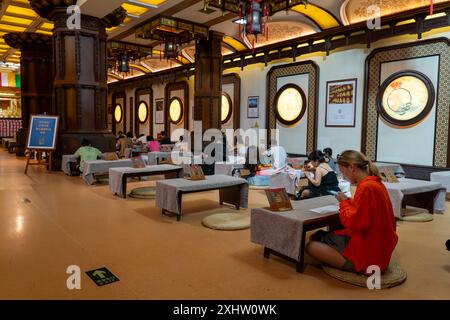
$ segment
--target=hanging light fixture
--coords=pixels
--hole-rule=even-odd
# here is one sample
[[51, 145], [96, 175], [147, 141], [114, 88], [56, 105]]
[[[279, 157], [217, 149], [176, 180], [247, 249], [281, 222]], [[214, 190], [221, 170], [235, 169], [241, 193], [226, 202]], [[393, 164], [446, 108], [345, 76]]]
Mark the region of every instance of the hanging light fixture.
[[[176, 59], [179, 55], [181, 46], [199, 38], [208, 36], [209, 27], [205, 25], [169, 16], [158, 15], [137, 29], [135, 34], [137, 38], [144, 39], [149, 39], [161, 41], [163, 43], [164, 51], [164, 56], [167, 60]], [[163, 56], [161, 51], [160, 57], [162, 60]]]
[[309, 0], [232, 0], [204, 0], [204, 6], [206, 7], [210, 6], [218, 8], [224, 11], [228, 11], [239, 15], [239, 19], [235, 21], [239, 26], [239, 35], [243, 38], [250, 34], [254, 35], [256, 42], [258, 34], [268, 37], [268, 29], [267, 25], [270, 16], [280, 11], [287, 10], [292, 7], [302, 4], [306, 6]]
[[118, 69], [118, 71], [124, 73], [128, 73], [130, 69], [129, 66], [129, 60], [128, 53], [126, 52], [124, 52], [120, 57]]
[[108, 49], [108, 67], [109, 71], [113, 73], [118, 75], [122, 74], [123, 77], [128, 74], [133, 72], [130, 67], [130, 63], [135, 63], [139, 64], [139, 60], [147, 57], [152, 55], [152, 48], [148, 47], [140, 46], [122, 42], [112, 41], [107, 43]]
[[169, 58], [176, 59], [179, 54], [178, 51], [179, 51], [179, 47], [177, 43], [176, 38], [172, 37], [168, 37], [165, 41], [165, 55], [166, 59], [171, 59]]

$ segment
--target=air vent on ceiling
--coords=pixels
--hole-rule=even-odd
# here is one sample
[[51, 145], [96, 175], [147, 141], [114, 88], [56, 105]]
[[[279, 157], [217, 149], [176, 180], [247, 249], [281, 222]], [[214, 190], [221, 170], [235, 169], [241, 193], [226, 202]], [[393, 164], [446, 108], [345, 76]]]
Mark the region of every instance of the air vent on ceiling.
[[210, 14], [214, 12], [216, 12], [216, 10], [214, 10], [208, 7], [204, 8], [203, 8], [199, 10], [198, 11], [205, 14]]

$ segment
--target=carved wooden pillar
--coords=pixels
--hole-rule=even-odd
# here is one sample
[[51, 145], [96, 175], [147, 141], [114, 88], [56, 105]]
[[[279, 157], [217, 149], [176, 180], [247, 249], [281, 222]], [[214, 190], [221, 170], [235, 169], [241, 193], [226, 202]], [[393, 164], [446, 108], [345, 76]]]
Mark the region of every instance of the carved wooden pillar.
[[194, 121], [202, 121], [202, 127], [204, 131], [211, 128], [221, 129], [221, 105], [222, 83], [222, 56], [221, 49], [223, 34], [215, 31], [210, 31], [208, 39], [202, 37], [196, 45], [195, 64], [195, 85], [194, 108]]
[[22, 127], [17, 134], [17, 139], [16, 154], [20, 156], [24, 154], [30, 115], [35, 114], [55, 114], [52, 105], [53, 83], [52, 40], [50, 36], [36, 33], [23, 33], [15, 32], [4, 35], [5, 42], [10, 46], [21, 51], [21, 58], [20, 62], [21, 68], [21, 93], [22, 115]]
[[105, 28], [120, 24], [126, 16], [126, 11], [120, 7], [112, 13], [103, 18], [94, 17], [80, 14], [80, 28], [70, 28], [67, 24], [68, 18], [67, 7], [72, 4], [76, 4], [76, 0], [56, 0], [51, 2], [39, 0], [30, 0], [31, 7], [41, 16], [54, 22], [53, 39], [54, 62], [55, 76], [53, 83], [54, 103], [55, 109], [60, 118], [60, 142], [58, 148], [61, 154], [71, 154], [80, 146], [81, 139], [86, 138], [95, 146], [103, 151], [115, 151], [115, 139], [107, 126], [107, 56], [106, 46], [107, 36]]

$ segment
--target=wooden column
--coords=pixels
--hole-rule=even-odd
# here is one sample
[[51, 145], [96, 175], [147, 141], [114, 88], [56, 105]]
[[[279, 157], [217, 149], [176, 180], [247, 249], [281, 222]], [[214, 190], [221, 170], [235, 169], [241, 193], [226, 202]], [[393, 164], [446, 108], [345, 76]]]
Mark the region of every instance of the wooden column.
[[211, 128], [221, 129], [221, 105], [222, 83], [222, 64], [223, 60], [221, 50], [223, 34], [215, 31], [210, 31], [208, 39], [204, 38], [199, 39], [196, 45], [195, 64], [195, 82], [194, 105], [194, 121], [202, 121], [202, 126], [204, 131]]
[[57, 154], [71, 154], [79, 147], [82, 139], [87, 138], [96, 147], [105, 152], [115, 150], [115, 138], [107, 126], [107, 56], [106, 43], [107, 39], [106, 28], [120, 24], [126, 16], [126, 11], [120, 7], [105, 17], [101, 18], [80, 14], [80, 28], [68, 24], [67, 6], [76, 4], [76, 0], [58, 0], [52, 1], [30, 0], [31, 7], [41, 16], [54, 22], [53, 41], [55, 77], [53, 83], [54, 105], [56, 111], [60, 118], [60, 131]]
[[20, 156], [24, 155], [30, 116], [33, 114], [55, 114], [52, 106], [53, 80], [52, 40], [50, 36], [36, 33], [10, 33], [4, 36], [6, 43], [12, 47], [21, 51], [21, 58], [20, 62], [21, 68], [21, 93], [22, 115], [22, 127], [17, 134], [17, 138], [16, 155]]

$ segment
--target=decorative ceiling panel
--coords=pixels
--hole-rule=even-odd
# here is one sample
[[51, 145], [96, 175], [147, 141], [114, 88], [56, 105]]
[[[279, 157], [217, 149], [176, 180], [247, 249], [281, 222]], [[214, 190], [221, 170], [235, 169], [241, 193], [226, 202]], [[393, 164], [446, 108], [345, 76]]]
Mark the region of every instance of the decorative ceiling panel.
[[[346, 4], [345, 11], [346, 17], [349, 23], [351, 24], [367, 20], [371, 16], [372, 12], [368, 12], [368, 8], [371, 6], [378, 6], [381, 10], [381, 15], [383, 16], [397, 13], [409, 10], [426, 6], [430, 6], [431, 0], [404, 0], [400, 1], [396, 0], [349, 0]], [[446, 0], [433, 0], [434, 4], [446, 2], [450, 2], [450, 1]]]

